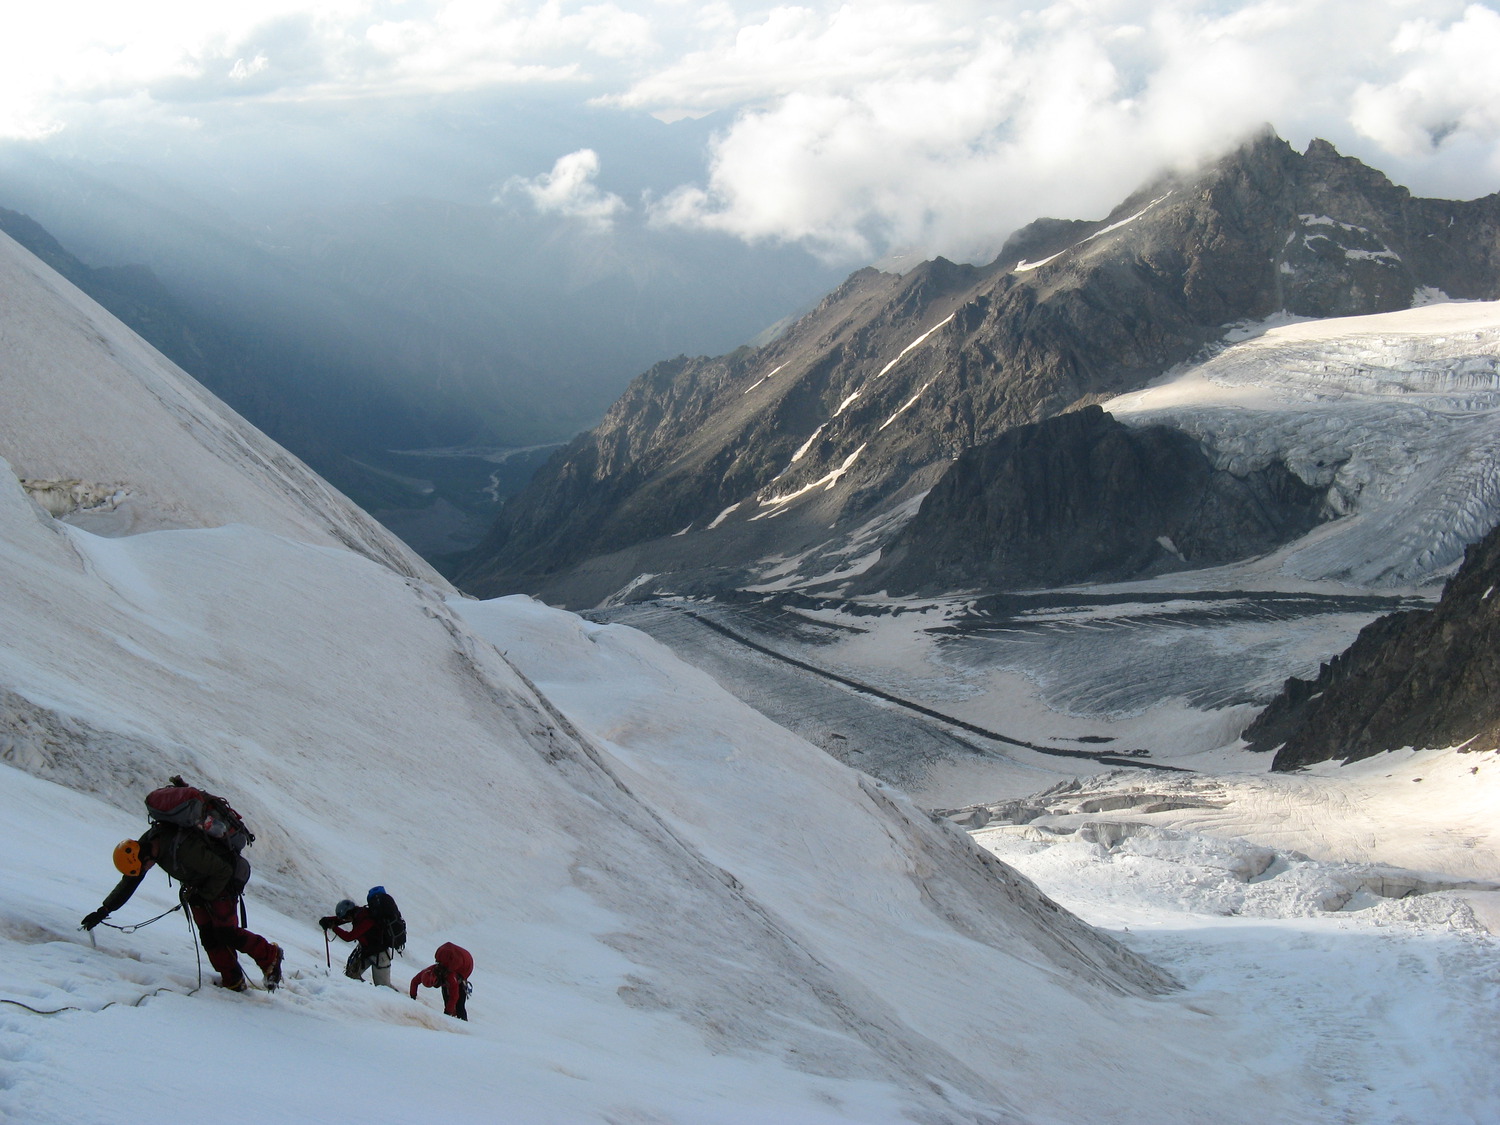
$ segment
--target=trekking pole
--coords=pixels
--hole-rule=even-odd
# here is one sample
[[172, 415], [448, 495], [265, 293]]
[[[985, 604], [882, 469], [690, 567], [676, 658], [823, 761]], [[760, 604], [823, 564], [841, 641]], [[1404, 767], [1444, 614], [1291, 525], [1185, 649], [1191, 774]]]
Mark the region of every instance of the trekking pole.
[[325, 927], [324, 931], [325, 937], [325, 958], [328, 968], [331, 973], [331, 962], [330, 939], [328, 931]]
[[185, 910], [185, 914], [194, 946], [197, 965], [197, 986], [187, 995], [192, 995], [203, 988], [202, 954], [199, 936], [191, 913]]

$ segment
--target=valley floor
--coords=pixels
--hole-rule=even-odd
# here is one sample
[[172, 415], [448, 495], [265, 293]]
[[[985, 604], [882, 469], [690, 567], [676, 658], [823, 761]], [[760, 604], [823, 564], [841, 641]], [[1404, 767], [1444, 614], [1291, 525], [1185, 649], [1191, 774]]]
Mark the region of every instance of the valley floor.
[[[1254, 1063], [1269, 1084], [1301, 1075], [1318, 1092], [1306, 1119], [1324, 1122], [1454, 1125], [1500, 1121], [1500, 937], [1500, 750], [1399, 752], [1356, 764], [1273, 776], [1264, 758], [1233, 749], [1233, 725], [1275, 681], [1267, 670], [1295, 655], [1308, 675], [1372, 616], [1412, 597], [1360, 600], [1318, 591], [1216, 600], [1184, 598], [1167, 589], [1148, 599], [1136, 591], [1090, 604], [1032, 606], [999, 625], [950, 606], [911, 607], [897, 616], [815, 608], [671, 604], [618, 607], [594, 614], [645, 628], [763, 711], [850, 764], [889, 779], [969, 828], [976, 842], [1035, 880], [1052, 898], [1175, 975], [1187, 988], [1180, 1000], [1210, 1023], [1237, 1025], [1263, 1048]], [[1054, 706], [1082, 683], [1125, 665], [1131, 652], [1138, 694], [1117, 709]], [[1173, 676], [1217, 690], [1174, 692]], [[1027, 673], [1013, 653], [1030, 645]], [[1125, 1109], [1122, 1121], [1150, 1121]]]

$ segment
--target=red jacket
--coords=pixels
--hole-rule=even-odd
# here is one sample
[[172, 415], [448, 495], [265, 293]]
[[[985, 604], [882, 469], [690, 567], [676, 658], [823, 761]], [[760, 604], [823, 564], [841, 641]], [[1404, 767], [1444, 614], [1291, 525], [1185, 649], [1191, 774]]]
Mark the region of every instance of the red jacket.
[[349, 915], [349, 932], [338, 926], [331, 927], [332, 932], [345, 941], [357, 941], [366, 949], [385, 949], [383, 941], [384, 934], [380, 932], [375, 918], [367, 907], [357, 907]]
[[409, 992], [414, 1000], [419, 986], [441, 988], [445, 1015], [460, 1017], [460, 1012], [464, 995], [464, 983], [442, 965], [434, 964], [423, 970], [412, 979]]
[[466, 1020], [467, 979], [473, 968], [473, 957], [465, 950], [451, 943], [445, 943], [436, 950], [438, 962], [423, 970], [412, 979], [409, 990], [410, 997], [415, 1000], [419, 986], [441, 988], [443, 997], [445, 1014]]

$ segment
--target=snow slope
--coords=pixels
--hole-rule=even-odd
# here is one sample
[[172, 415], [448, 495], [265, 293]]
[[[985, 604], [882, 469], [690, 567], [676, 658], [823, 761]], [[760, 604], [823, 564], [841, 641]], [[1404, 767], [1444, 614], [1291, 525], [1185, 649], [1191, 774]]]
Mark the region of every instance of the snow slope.
[[1391, 314], [1278, 324], [1231, 345], [1202, 364], [1175, 372], [1157, 385], [1104, 402], [1104, 408], [1129, 424], [1169, 423], [1198, 437], [1218, 467], [1246, 473], [1279, 459], [1307, 483], [1330, 487], [1330, 503], [1344, 518], [1325, 525], [1273, 556], [1262, 570], [1310, 580], [1332, 580], [1364, 586], [1410, 586], [1440, 576], [1457, 564], [1464, 549], [1500, 520], [1500, 302], [1438, 302]]
[[[1316, 1121], [1317, 1072], [1257, 1058], [1256, 1034], [1072, 916], [894, 791], [845, 768], [737, 701], [638, 632], [594, 625], [521, 599], [479, 604], [457, 598], [389, 552], [337, 496], [30, 262], [13, 260], [1, 276], [5, 308], [31, 310], [5, 344], [1, 410], [0, 564], [0, 816], [9, 862], [0, 867], [0, 1117], [31, 1122], [143, 1122], [212, 1090], [247, 1121], [826, 1122]], [[252, 927], [287, 947], [289, 983], [274, 996], [199, 991], [189, 938], [175, 916], [133, 933], [101, 928], [95, 947], [76, 925], [114, 883], [109, 847], [142, 827], [140, 797], [172, 771], [229, 796], [258, 832], [249, 902]], [[345, 981], [318, 957], [316, 916], [379, 881], [400, 899], [413, 933], [403, 979], [443, 939], [471, 948], [478, 964], [471, 1023], [460, 1026], [422, 1003]], [[124, 486], [140, 503], [101, 534], [57, 520], [12, 479], [42, 476]], [[166, 879], [154, 875], [112, 922], [135, 923], [171, 905]]]

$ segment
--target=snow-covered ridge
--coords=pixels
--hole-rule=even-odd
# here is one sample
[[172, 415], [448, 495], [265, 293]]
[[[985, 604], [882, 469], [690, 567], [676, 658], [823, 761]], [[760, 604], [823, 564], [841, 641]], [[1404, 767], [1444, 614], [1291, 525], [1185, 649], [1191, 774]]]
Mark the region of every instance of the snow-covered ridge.
[[1065, 249], [1033, 263], [1023, 259], [1010, 268], [1012, 273], [1031, 272], [1095, 240], [1108, 235], [1129, 225], [1145, 215], [1174, 193], [1170, 191], [1146, 203], [1144, 207], [1127, 217], [1110, 224], [1087, 236]]
[[1167, 422], [1196, 436], [1220, 468], [1243, 474], [1280, 459], [1306, 482], [1329, 488], [1329, 504], [1342, 517], [1281, 552], [1280, 570], [1290, 576], [1392, 586], [1419, 584], [1441, 575], [1458, 562], [1464, 547], [1500, 521], [1500, 303], [1464, 302], [1426, 305], [1394, 314], [1282, 324], [1228, 347], [1200, 365], [1174, 373], [1158, 385], [1115, 398], [1103, 405], [1125, 422]]

